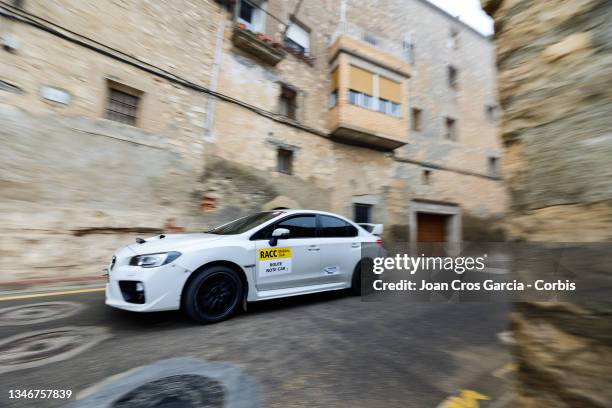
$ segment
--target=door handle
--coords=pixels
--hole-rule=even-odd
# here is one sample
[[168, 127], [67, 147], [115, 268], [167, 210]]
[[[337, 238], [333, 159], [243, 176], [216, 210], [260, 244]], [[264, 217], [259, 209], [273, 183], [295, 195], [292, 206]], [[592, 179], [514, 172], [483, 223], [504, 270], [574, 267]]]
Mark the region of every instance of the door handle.
[[318, 251], [321, 249], [316, 245], [311, 245], [308, 247], [308, 251]]
[[352, 243], [351, 246], [353, 248], [358, 248], [362, 245], [359, 243]]

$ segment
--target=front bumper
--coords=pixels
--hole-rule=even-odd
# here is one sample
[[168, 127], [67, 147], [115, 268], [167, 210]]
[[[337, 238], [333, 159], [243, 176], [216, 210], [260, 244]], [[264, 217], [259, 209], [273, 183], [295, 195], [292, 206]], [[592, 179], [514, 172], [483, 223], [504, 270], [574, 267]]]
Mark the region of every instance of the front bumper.
[[[106, 305], [125, 310], [139, 312], [150, 312], [180, 309], [181, 294], [185, 283], [191, 272], [177, 264], [172, 263], [156, 268], [144, 268], [127, 265], [115, 266], [109, 273], [109, 280], [106, 286]], [[141, 282], [144, 288], [144, 303], [133, 303], [127, 301], [120, 286], [120, 281], [132, 281]]]

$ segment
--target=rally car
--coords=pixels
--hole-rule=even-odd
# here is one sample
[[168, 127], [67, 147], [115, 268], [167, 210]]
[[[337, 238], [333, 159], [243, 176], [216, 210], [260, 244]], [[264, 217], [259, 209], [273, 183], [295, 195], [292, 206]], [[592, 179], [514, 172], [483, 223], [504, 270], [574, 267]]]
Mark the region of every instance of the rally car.
[[277, 210], [257, 213], [238, 219], [203, 233], [159, 235], [145, 239], [138, 238], [135, 243], [116, 250], [107, 269], [106, 304], [113, 307], [138, 312], [146, 312], [183, 309], [193, 320], [204, 323], [221, 321], [233, 315], [240, 306], [255, 301], [348, 288], [357, 295], [361, 289], [361, 266], [383, 253], [382, 240], [346, 218], [331, 213], [308, 210]]

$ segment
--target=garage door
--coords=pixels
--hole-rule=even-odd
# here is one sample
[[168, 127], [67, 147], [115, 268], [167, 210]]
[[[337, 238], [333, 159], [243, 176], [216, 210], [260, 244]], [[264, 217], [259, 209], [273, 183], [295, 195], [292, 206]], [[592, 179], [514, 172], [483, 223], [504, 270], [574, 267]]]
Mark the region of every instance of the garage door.
[[446, 242], [446, 226], [448, 217], [447, 215], [443, 215], [427, 213], [417, 213], [417, 242]]

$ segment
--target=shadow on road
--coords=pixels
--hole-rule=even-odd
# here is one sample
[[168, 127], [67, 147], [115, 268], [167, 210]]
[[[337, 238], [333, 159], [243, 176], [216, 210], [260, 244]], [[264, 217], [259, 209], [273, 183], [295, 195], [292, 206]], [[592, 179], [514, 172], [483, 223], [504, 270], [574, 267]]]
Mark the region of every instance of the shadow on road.
[[[189, 326], [198, 326], [201, 325], [189, 319], [185, 314], [180, 311], [152, 312], [153, 313], [136, 313], [108, 307], [105, 306], [104, 321], [115, 329], [135, 331], [149, 330], [172, 329]], [[279, 312], [285, 310], [313, 305], [325, 302], [331, 302], [349, 297], [347, 291], [335, 291], [321, 293], [289, 297], [290, 298], [275, 299], [248, 303], [246, 312], [241, 310], [235, 318], [246, 317], [250, 315], [258, 315]]]

